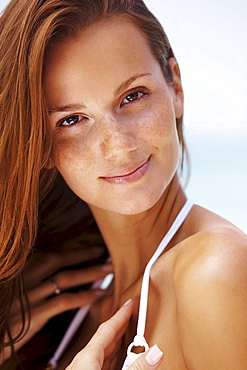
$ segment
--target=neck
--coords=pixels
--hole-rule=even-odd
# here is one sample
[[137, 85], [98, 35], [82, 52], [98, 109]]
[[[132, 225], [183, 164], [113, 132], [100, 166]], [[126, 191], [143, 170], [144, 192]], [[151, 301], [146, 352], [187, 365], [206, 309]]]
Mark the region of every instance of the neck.
[[161, 241], [171, 226], [177, 215], [185, 202], [186, 198], [176, 174], [175, 176], [158, 202], [150, 209], [140, 214], [134, 215], [123, 215], [103, 210], [93, 206], [90, 207], [107, 246], [113, 263], [115, 274], [115, 281], [114, 288], [115, 302], [119, 303], [122, 295], [126, 289], [140, 278], [149, 260], [152, 256]]

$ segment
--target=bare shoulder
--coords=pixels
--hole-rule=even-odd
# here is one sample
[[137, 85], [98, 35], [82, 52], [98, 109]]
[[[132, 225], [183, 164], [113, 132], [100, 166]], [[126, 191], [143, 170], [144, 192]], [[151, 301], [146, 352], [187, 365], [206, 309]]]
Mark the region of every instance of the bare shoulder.
[[[247, 368], [247, 236], [237, 228], [218, 217], [207, 213], [200, 225], [195, 228], [196, 232], [191, 233], [160, 259], [158, 269], [161, 282], [161, 268], [163, 264], [166, 275], [170, 277], [176, 303], [176, 313], [175, 328], [179, 334], [183, 355], [187, 368], [204, 370], [233, 369], [243, 370]], [[198, 220], [194, 219], [195, 225]], [[169, 264], [169, 274], [167, 269]]]
[[216, 215], [214, 222], [191, 235], [180, 243], [174, 260], [173, 271], [174, 282], [178, 289], [182, 286], [185, 288], [187, 281], [190, 285], [194, 281], [207, 282], [214, 281], [217, 277], [217, 281], [229, 281], [230, 284], [239, 284], [242, 280], [246, 282], [247, 274], [247, 236], [241, 230], [220, 218], [218, 222]]
[[197, 282], [199, 278], [209, 282], [212, 279], [219, 277], [230, 280], [231, 284], [238, 283], [243, 279], [247, 279], [247, 235], [229, 222], [217, 215], [200, 207], [196, 206], [194, 213], [192, 211], [187, 224], [178, 243], [165, 254], [161, 256], [157, 263], [155, 275], [161, 278], [160, 273], [167, 266], [172, 276], [175, 289], [180, 290], [186, 287], [187, 281], [189, 286], [193, 280]]
[[231, 225], [216, 219], [216, 224], [206, 227], [183, 241], [174, 261], [173, 270], [174, 291], [176, 296], [179, 328], [180, 336], [185, 358], [189, 368], [212, 369], [247, 369], [247, 363], [247, 238], [245, 234]]

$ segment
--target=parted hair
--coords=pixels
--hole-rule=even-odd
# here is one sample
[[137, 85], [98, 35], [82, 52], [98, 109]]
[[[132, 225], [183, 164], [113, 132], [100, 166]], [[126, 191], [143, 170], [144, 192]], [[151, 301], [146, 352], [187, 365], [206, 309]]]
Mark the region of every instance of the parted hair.
[[[32, 249], [37, 234], [39, 203], [44, 197], [56, 173], [56, 169], [49, 169], [49, 163], [52, 153], [52, 136], [49, 128], [46, 103], [44, 97], [42, 83], [43, 64], [47, 47], [58, 40], [75, 36], [80, 31], [94, 23], [109, 18], [121, 15], [127, 17], [136, 25], [146, 38], [153, 53], [160, 65], [167, 82], [172, 84], [172, 74], [167, 60], [174, 55], [167, 37], [161, 25], [148, 9], [142, 0], [12, 0], [5, 10], [0, 19], [0, 129], [0, 282], [0, 348], [4, 348], [4, 343], [8, 329], [8, 317], [10, 308], [14, 298], [22, 293], [20, 275], [27, 257]], [[185, 149], [181, 117], [177, 122], [177, 128], [183, 154]], [[10, 333], [8, 343], [13, 343]]]

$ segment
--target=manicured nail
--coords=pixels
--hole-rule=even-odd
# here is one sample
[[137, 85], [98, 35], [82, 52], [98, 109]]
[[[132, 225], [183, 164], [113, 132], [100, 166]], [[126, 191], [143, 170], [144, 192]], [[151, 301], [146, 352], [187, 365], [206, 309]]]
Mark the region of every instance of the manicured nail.
[[152, 366], [156, 365], [160, 360], [163, 355], [163, 352], [159, 349], [157, 345], [153, 345], [148, 351], [145, 357], [148, 364]]
[[126, 301], [123, 305], [123, 306], [127, 306], [131, 301], [132, 303], [132, 299], [130, 299]]

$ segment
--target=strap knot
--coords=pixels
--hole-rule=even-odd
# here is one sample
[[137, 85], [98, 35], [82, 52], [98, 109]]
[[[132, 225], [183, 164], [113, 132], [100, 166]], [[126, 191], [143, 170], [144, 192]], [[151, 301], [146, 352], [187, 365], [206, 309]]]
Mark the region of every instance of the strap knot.
[[140, 336], [136, 335], [134, 338], [133, 342], [129, 345], [127, 350], [127, 354], [131, 353], [132, 348], [135, 347], [144, 347], [145, 351], [148, 349], [149, 349], [149, 347], [144, 337], [139, 335]]

